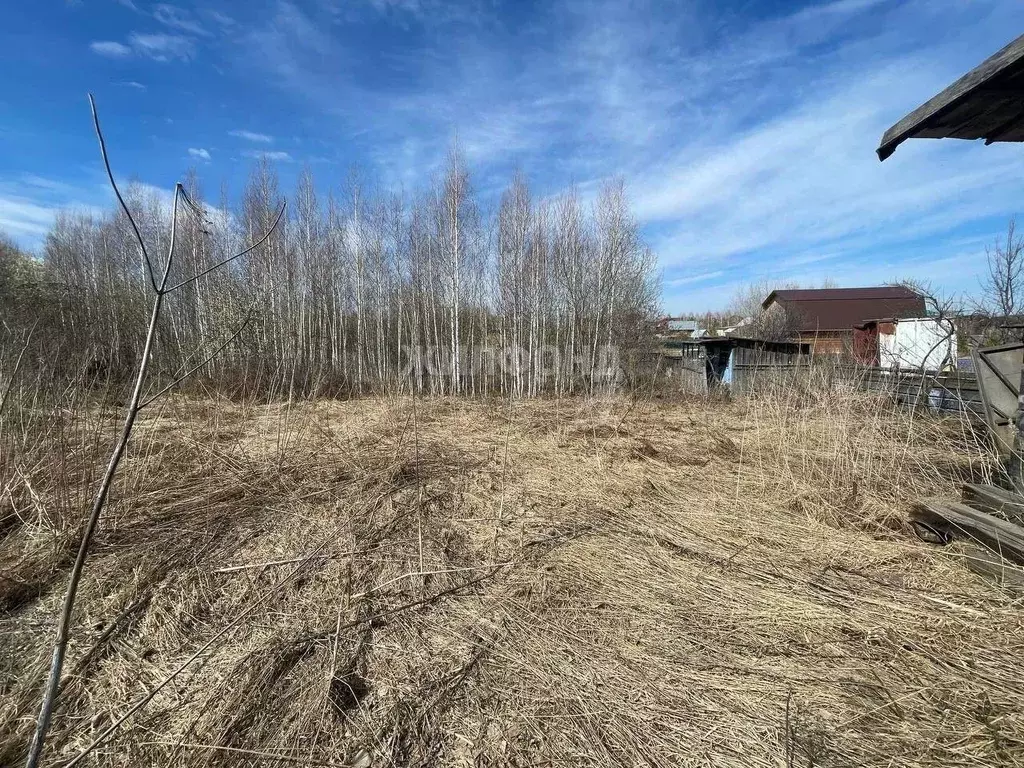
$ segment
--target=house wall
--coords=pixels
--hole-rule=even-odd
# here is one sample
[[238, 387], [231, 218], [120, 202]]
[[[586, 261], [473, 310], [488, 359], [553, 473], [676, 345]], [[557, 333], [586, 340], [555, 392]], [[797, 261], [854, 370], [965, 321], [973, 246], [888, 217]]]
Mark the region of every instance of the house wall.
[[811, 354], [816, 356], [821, 355], [852, 355], [854, 351], [854, 332], [852, 326], [849, 331], [802, 332], [798, 334], [798, 340], [803, 343], [808, 343], [811, 347]]

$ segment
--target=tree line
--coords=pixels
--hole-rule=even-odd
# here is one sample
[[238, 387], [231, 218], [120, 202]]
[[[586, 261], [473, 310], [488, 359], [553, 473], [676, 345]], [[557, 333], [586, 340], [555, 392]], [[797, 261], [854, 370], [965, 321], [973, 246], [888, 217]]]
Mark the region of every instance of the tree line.
[[[164, 377], [172, 378], [223, 343], [225, 348], [197, 372], [206, 385], [235, 392], [270, 387], [290, 397], [317, 394], [401, 393], [538, 395], [589, 392], [626, 385], [643, 371], [660, 293], [655, 257], [641, 236], [621, 181], [607, 182], [589, 203], [574, 189], [551, 199], [536, 199], [522, 174], [514, 175], [491, 216], [481, 209], [464, 158], [453, 149], [442, 174], [424, 191], [411, 195], [371, 188], [354, 174], [339, 188], [322, 197], [308, 168], [301, 173], [284, 218], [268, 240], [244, 258], [182, 287], [167, 299], [152, 361]], [[0, 305], [8, 340], [32, 333], [32, 362], [38, 372], [103, 381], [126, 377], [138, 362], [144, 339], [148, 301], [145, 268], [127, 215], [115, 208], [104, 214], [70, 211], [59, 213], [43, 245], [40, 263], [2, 251]], [[273, 167], [265, 160], [255, 167], [233, 214], [224, 199], [210, 206], [194, 171], [183, 184], [193, 205], [179, 210], [172, 283], [203, 272], [270, 229], [285, 197]], [[171, 211], [161, 197], [134, 184], [124, 198], [154, 260], [163, 260], [170, 246]]]

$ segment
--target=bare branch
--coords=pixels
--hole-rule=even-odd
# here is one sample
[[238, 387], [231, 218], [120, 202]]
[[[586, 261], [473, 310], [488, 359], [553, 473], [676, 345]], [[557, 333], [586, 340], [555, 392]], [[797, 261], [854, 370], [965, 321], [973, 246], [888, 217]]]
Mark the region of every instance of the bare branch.
[[113, 176], [93, 97], [91, 92], [88, 97], [96, 133], [99, 141], [101, 153], [108, 179], [119, 203], [130, 223], [142, 254], [150, 282], [154, 290], [157, 290], [155, 271], [139, 229], [126, 203], [121, 194]]
[[165, 288], [171, 269], [173, 261], [177, 230], [177, 220], [179, 196], [181, 188], [181, 184], [176, 184], [173, 200], [171, 226], [171, 233], [167, 256], [164, 268], [157, 291], [160, 294], [166, 293]]
[[71, 570], [67, 589], [57, 624], [57, 632], [50, 668], [45, 687], [35, 730], [26, 763], [26, 768], [36, 768], [39, 764], [59, 690], [61, 672], [70, 636], [71, 621], [77, 593], [90, 547], [118, 467], [126, 449], [139, 410], [138, 406], [145, 381], [164, 294], [156, 288], [156, 292], [145, 341], [131, 397], [120, 436], [115, 444], [103, 476], [82, 536], [76, 558]]
[[244, 250], [231, 256], [187, 279], [180, 282], [169, 288], [163, 290], [168, 293], [178, 289], [231, 262], [251, 252], [267, 241], [276, 229], [286, 209], [287, 203], [284, 202], [271, 228], [266, 232], [262, 238]]
[[982, 294], [979, 309], [990, 318], [988, 333], [995, 331], [996, 338], [1006, 335], [990, 326], [1003, 322], [1019, 313], [1024, 303], [1024, 239], [1016, 233], [1016, 222], [1012, 217], [1008, 223], [1005, 238], [997, 238], [992, 247], [986, 247], [986, 274], [979, 280]]

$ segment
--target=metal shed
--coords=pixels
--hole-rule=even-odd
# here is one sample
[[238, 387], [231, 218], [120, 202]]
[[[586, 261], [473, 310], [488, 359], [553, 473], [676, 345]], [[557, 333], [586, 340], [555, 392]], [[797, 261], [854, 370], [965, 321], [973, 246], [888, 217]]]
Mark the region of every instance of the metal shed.
[[885, 132], [876, 151], [880, 161], [888, 158], [903, 141], [912, 138], [937, 138], [984, 139], [986, 143], [1024, 141], [1024, 35], [1022, 35], [899, 121]]

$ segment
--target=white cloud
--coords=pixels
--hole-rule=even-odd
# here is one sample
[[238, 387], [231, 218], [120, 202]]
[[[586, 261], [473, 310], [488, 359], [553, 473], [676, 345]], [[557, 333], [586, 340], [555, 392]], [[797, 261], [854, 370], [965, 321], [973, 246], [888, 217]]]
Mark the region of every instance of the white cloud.
[[164, 62], [174, 60], [189, 61], [195, 57], [196, 49], [194, 41], [190, 38], [182, 35], [162, 34], [148, 34], [132, 33], [129, 37], [129, 42], [133, 51], [139, 55], [143, 55], [158, 61]]
[[959, 223], [1014, 209], [1012, 191], [1024, 167], [1021, 156], [1002, 147], [988, 148], [964, 144], [905, 147], [903, 157], [880, 166], [872, 152], [882, 131], [920, 97], [935, 92], [929, 78], [911, 77], [889, 65], [853, 73], [849, 83], [819, 95], [819, 100], [765, 122], [720, 144], [685, 149], [636, 174], [637, 212], [642, 219], [658, 226], [663, 263], [734, 260], [760, 253], [788, 253], [817, 244], [819, 248], [865, 236], [877, 245], [953, 229]]
[[244, 156], [259, 159], [266, 159], [272, 161], [291, 162], [293, 159], [289, 153], [284, 151], [269, 151], [247, 150], [242, 153]]
[[147, 88], [145, 85], [136, 81], [125, 81], [118, 84], [120, 85], [138, 90], [146, 90]]
[[[113, 193], [105, 178], [94, 175], [81, 183], [72, 183], [31, 174], [24, 174], [13, 178], [0, 179], [0, 232], [7, 232], [24, 248], [36, 251], [41, 249], [57, 215], [64, 211], [84, 214], [100, 220], [118, 207]], [[167, 220], [173, 210], [174, 190], [131, 179], [117, 178], [118, 185], [130, 206], [155, 206]], [[207, 206], [207, 214], [214, 224], [230, 229], [232, 219], [230, 214], [212, 206]]]
[[396, 11], [405, 13], [418, 14], [423, 11], [423, 4], [418, 0], [369, 0], [370, 5], [379, 12]]
[[229, 132], [229, 135], [256, 143], [273, 143], [273, 137], [269, 135], [245, 130], [234, 130]]
[[191, 157], [207, 161], [211, 160], [210, 152], [204, 148], [188, 148], [188, 153]]
[[96, 215], [100, 213], [98, 189], [85, 189], [62, 181], [31, 174], [24, 175], [0, 181], [0, 231], [9, 234], [25, 248], [35, 250], [41, 248], [58, 212], [63, 209], [72, 209]]
[[115, 58], [122, 58], [131, 55], [132, 49], [128, 46], [115, 41], [93, 41], [89, 46], [92, 51], [100, 55]]

